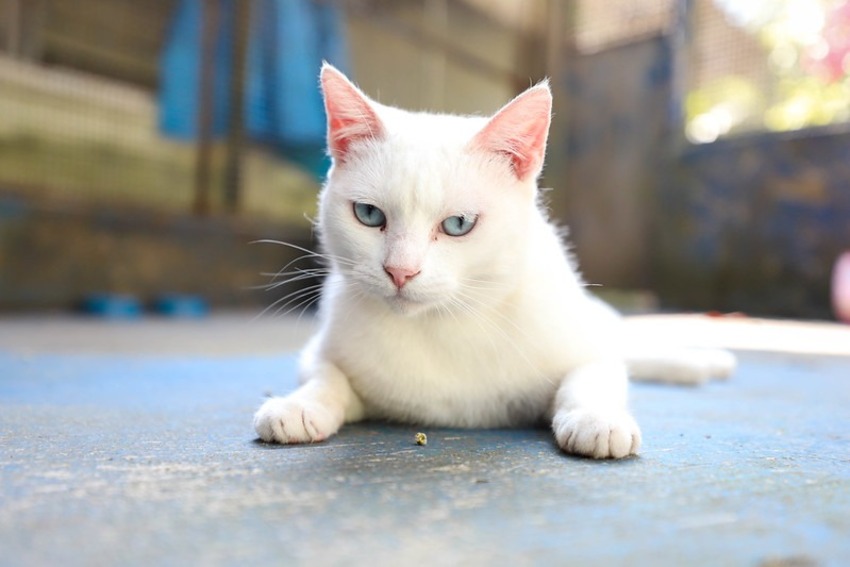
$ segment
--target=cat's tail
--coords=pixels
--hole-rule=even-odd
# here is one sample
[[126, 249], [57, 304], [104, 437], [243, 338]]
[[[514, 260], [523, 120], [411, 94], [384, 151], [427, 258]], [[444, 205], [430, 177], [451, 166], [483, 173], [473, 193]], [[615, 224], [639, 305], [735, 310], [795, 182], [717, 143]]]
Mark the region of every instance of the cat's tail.
[[626, 354], [625, 358], [630, 377], [634, 381], [697, 386], [712, 380], [725, 380], [734, 372], [737, 362], [735, 355], [729, 351], [721, 349], [675, 347], [667, 349], [654, 350], [648, 349], [632, 350]]

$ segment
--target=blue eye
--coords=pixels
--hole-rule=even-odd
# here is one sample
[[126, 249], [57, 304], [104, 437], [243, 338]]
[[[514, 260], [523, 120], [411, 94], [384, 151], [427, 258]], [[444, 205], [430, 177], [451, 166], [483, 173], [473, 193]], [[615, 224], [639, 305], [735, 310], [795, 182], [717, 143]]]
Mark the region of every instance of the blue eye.
[[441, 224], [442, 230], [449, 236], [457, 237], [465, 235], [469, 233], [475, 225], [477, 220], [477, 216], [469, 217], [461, 215], [456, 216], [452, 216], [444, 220]]
[[373, 205], [359, 202], [355, 202], [353, 205], [354, 213], [359, 222], [368, 227], [382, 227], [386, 225], [386, 216], [379, 208]]

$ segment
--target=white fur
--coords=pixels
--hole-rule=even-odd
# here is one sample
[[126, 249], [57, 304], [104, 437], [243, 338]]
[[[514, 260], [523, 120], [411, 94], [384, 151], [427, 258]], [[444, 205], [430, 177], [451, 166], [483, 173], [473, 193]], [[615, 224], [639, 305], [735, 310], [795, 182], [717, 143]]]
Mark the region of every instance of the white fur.
[[[534, 87], [495, 116], [521, 127], [523, 121], [537, 121], [528, 129], [535, 140], [506, 154], [484, 129], [504, 134], [487, 119], [406, 112], [371, 102], [333, 68], [322, 69], [326, 97], [342, 97], [341, 108], [369, 107], [379, 119], [369, 127], [381, 135], [345, 140], [345, 132], [329, 132], [334, 163], [321, 196], [318, 229], [332, 271], [324, 286], [320, 312], [321, 328], [302, 353], [300, 367], [301, 388], [285, 398], [271, 398], [255, 413], [254, 425], [262, 440], [289, 443], [320, 441], [334, 434], [343, 423], [372, 418], [447, 427], [502, 427], [551, 422], [557, 442], [566, 452], [598, 458], [623, 457], [637, 453], [641, 440], [639, 428], [627, 411], [627, 374], [622, 352], [619, 319], [612, 310], [588, 296], [555, 229], [538, 203], [536, 182], [542, 163], [541, 121], [548, 127], [548, 85]], [[378, 206], [388, 217], [385, 229], [365, 227], [352, 214], [354, 200]], [[451, 238], [439, 230], [442, 219], [460, 214], [479, 218], [470, 234]], [[400, 266], [418, 274], [400, 289], [384, 271], [387, 265]]]
[[731, 376], [737, 364], [735, 356], [728, 351], [717, 349], [683, 347], [662, 349], [649, 346], [638, 348], [631, 344], [624, 354], [631, 379], [635, 381], [691, 386], [701, 385], [711, 380], [725, 380]]

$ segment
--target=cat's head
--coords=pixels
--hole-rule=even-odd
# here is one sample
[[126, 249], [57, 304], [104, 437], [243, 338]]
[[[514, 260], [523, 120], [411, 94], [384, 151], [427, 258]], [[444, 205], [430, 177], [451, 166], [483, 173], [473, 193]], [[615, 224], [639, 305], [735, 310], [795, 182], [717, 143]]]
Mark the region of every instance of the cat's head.
[[320, 199], [319, 230], [325, 250], [343, 276], [345, 285], [356, 287], [361, 296], [382, 301], [396, 311], [410, 315], [437, 310], [467, 309], [496, 295], [508, 293], [515, 286], [536, 207], [537, 179], [542, 169], [551, 113], [551, 95], [547, 82], [530, 88], [490, 118], [455, 116], [408, 112], [372, 101], [336, 69], [327, 64], [322, 68], [321, 81], [328, 121], [328, 147], [333, 163]]

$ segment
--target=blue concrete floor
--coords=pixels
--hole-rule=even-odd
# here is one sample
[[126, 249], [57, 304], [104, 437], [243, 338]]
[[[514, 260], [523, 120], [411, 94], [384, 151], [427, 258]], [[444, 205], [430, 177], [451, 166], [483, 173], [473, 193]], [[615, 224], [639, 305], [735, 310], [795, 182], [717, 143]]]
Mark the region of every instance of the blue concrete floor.
[[850, 358], [747, 354], [733, 380], [696, 389], [638, 385], [633, 388], [633, 409], [643, 428], [645, 442], [642, 457], [620, 462], [595, 462], [562, 456], [545, 430], [481, 431], [426, 429], [428, 446], [414, 445], [415, 427], [368, 424], [347, 427], [329, 443], [283, 448], [255, 442], [250, 419], [264, 392], [282, 393], [294, 386], [293, 358], [281, 355], [248, 355], [213, 358], [89, 355], [24, 355], [0, 352], [0, 564], [5, 565], [343, 565], [754, 565], [850, 565]]

